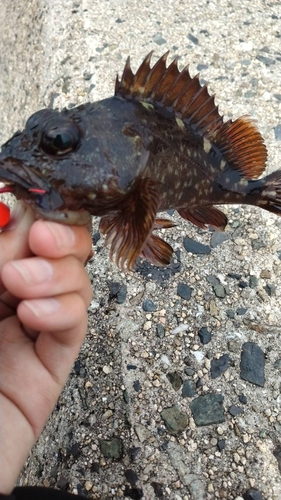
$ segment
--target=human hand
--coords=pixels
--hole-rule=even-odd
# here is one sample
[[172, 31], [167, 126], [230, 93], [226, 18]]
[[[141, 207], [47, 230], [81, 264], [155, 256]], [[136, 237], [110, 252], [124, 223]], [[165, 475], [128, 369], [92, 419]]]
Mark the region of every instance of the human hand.
[[31, 209], [20, 201], [15, 209], [22, 213], [12, 214], [11, 221], [0, 235], [0, 440], [1, 446], [0, 493], [9, 494], [30, 451], [40, 434], [61, 392], [84, 338], [87, 326], [87, 308], [91, 299], [91, 286], [83, 264], [91, 252], [91, 236], [85, 228], [76, 226], [69, 227], [40, 220], [34, 222], [34, 215]]

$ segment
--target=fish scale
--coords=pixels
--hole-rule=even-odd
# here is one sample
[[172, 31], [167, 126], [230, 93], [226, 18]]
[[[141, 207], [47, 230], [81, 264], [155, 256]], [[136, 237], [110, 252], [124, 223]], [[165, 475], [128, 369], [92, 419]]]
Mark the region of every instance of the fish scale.
[[173, 251], [169, 244], [153, 232], [158, 229], [167, 229], [175, 225], [169, 220], [157, 218], [157, 212], [175, 208], [184, 219], [204, 229], [210, 226], [216, 230], [224, 230], [227, 223], [227, 216], [214, 205], [235, 204], [248, 204], [281, 215], [281, 169], [260, 179], [266, 167], [267, 151], [262, 136], [253, 122], [246, 116], [225, 122], [206, 86], [200, 84], [198, 75], [191, 77], [187, 66], [180, 71], [176, 59], [167, 65], [168, 52], [151, 65], [151, 51], [134, 74], [128, 57], [121, 78], [116, 78], [114, 96], [61, 111], [47, 109], [39, 111], [30, 117], [23, 131], [18, 132], [2, 146], [0, 157], [0, 180], [5, 184], [0, 193], [9, 191], [33, 206], [38, 217], [67, 224], [90, 225], [92, 215], [101, 217], [100, 230], [105, 236], [105, 243], [110, 245], [110, 255], [120, 268], [132, 269], [139, 255], [158, 265], [169, 265]]

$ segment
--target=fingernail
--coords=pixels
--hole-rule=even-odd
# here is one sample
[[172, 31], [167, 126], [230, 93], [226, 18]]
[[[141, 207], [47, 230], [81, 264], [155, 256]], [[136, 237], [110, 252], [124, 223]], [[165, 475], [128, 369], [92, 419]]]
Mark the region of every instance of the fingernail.
[[11, 219], [9, 223], [5, 228], [5, 231], [10, 231], [15, 229], [19, 224], [23, 218], [25, 214], [27, 208], [24, 202], [20, 200], [16, 202], [11, 211]]
[[55, 313], [59, 310], [60, 306], [60, 305], [59, 301], [53, 298], [50, 298], [46, 299], [42, 299], [26, 300], [22, 302], [31, 310], [33, 314], [37, 317], [47, 316]]
[[75, 241], [75, 235], [73, 231], [69, 226], [50, 222], [46, 222], [46, 223], [51, 231], [55, 239], [57, 246], [58, 249], [61, 249], [65, 247], [70, 247], [74, 245]]
[[50, 263], [43, 259], [38, 258], [36, 259], [27, 259], [19, 261], [14, 261], [10, 263], [21, 275], [26, 284], [31, 285], [35, 285], [40, 284], [51, 279], [53, 275], [53, 268]]

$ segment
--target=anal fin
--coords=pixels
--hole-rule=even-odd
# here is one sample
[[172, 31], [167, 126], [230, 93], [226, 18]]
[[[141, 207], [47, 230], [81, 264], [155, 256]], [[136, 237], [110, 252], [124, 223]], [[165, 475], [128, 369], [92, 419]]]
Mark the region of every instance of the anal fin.
[[145, 244], [141, 252], [141, 256], [145, 258], [150, 261], [154, 265], [163, 267], [169, 265], [171, 261], [173, 250], [171, 246], [161, 238], [157, 236], [152, 234], [148, 239]]
[[216, 208], [210, 205], [211, 206], [201, 206], [189, 208], [190, 209], [184, 208], [177, 210], [180, 216], [189, 221], [200, 228], [205, 229], [209, 226], [218, 231], [224, 231], [227, 224], [227, 218], [225, 214]]

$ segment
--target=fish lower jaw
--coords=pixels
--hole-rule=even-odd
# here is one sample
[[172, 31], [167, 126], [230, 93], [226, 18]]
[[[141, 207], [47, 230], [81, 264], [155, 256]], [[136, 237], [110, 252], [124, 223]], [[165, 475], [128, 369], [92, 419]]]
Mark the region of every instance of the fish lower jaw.
[[34, 207], [36, 214], [38, 219], [42, 219], [50, 221], [56, 222], [67, 225], [73, 225], [86, 226], [91, 228], [92, 222], [91, 215], [87, 210], [82, 209], [78, 211], [64, 210], [44, 211], [46, 210], [36, 207]]

